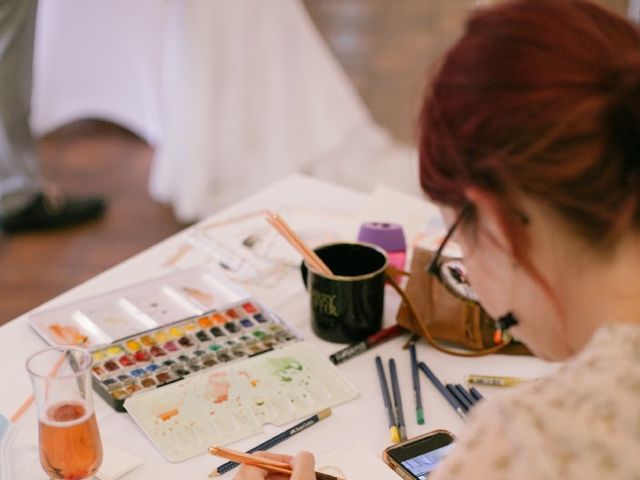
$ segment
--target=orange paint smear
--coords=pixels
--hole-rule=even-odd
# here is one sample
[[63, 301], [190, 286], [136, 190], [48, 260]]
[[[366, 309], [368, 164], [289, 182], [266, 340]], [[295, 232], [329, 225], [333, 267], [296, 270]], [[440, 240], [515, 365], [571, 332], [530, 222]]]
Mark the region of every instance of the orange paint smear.
[[61, 342], [67, 344], [78, 344], [86, 342], [86, 337], [80, 333], [76, 327], [72, 326], [65, 326], [58, 324], [53, 324], [48, 327], [51, 332], [58, 337]]
[[164, 421], [167, 421], [174, 416], [178, 415], [179, 413], [179, 409], [175, 408], [165, 412], [158, 415], [158, 417]]

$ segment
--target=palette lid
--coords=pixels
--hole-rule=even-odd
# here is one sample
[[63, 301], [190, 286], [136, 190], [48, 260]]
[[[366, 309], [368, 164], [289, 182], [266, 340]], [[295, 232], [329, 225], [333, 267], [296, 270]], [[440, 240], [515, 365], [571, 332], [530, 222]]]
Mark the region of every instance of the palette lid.
[[78, 344], [83, 342], [90, 349], [103, 345], [212, 310], [222, 309], [228, 305], [251, 297], [246, 291], [206, 266], [201, 266], [177, 271], [165, 276], [125, 287], [92, 297], [29, 315], [27, 320], [34, 330], [51, 345], [64, 344]]

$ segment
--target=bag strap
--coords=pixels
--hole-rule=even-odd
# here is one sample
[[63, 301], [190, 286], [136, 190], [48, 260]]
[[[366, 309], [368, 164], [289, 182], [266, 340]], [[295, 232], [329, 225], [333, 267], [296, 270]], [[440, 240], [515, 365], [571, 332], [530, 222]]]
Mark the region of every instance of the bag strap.
[[512, 341], [510, 336], [502, 343], [489, 348], [476, 351], [469, 351], [453, 349], [449, 349], [438, 344], [431, 335], [427, 326], [427, 322], [422, 319], [410, 298], [394, 278], [400, 275], [410, 276], [410, 273], [392, 267], [388, 267], [385, 272], [386, 278], [388, 282], [392, 287], [401, 297], [407, 306], [411, 315], [415, 318], [419, 334], [434, 348], [439, 351], [449, 354], [462, 357], [476, 357], [496, 353], [506, 347]]

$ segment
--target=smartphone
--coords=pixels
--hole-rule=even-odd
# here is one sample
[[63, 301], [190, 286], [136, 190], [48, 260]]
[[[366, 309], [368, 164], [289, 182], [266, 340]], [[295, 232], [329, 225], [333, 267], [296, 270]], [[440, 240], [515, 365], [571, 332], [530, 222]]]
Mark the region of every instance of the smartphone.
[[406, 480], [423, 480], [427, 479], [430, 473], [436, 469], [441, 460], [445, 457], [452, 451], [454, 444], [454, 435], [445, 430], [436, 430], [391, 446], [384, 451], [383, 457], [385, 462], [397, 473]]

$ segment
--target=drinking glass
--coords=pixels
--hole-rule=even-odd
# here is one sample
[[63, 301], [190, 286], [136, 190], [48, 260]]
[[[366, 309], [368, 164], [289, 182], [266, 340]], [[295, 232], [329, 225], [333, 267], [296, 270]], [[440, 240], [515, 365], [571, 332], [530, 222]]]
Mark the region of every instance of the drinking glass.
[[93, 406], [90, 369], [92, 358], [90, 353], [82, 348], [67, 346], [56, 346], [36, 353], [29, 358], [26, 365], [31, 378], [38, 411], [39, 427], [39, 448], [41, 465], [51, 479], [60, 480], [80, 480], [92, 477], [102, 462], [102, 446]]

